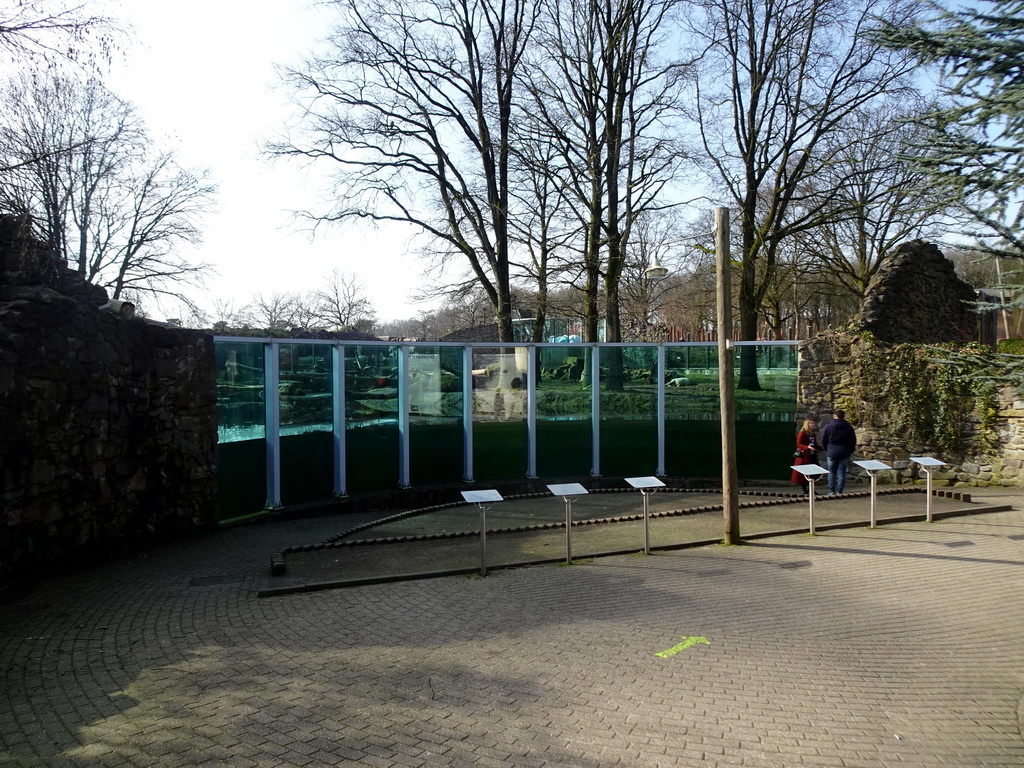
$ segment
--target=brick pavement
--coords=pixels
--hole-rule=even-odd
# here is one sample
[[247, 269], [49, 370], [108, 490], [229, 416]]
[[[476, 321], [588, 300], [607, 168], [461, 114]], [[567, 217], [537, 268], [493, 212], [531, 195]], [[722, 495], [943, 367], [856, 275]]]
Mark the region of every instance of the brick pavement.
[[768, 538], [737, 547], [712, 546], [654, 554], [610, 557], [566, 567], [548, 565], [461, 576], [262, 598], [255, 594], [268, 583], [268, 553], [285, 544], [320, 541], [337, 532], [337, 521], [322, 519], [225, 530], [138, 556], [52, 577], [0, 604], [0, 766], [11, 766], [615, 766], [991, 767], [1024, 766], [1021, 723], [1024, 686], [1024, 497], [993, 488], [988, 500], [1014, 503], [1014, 510], [946, 520]]
[[[480, 514], [472, 504], [413, 510], [350, 528], [339, 525], [340, 532], [321, 543], [291, 546], [274, 556], [273, 578], [261, 594], [267, 595], [359, 584], [387, 578], [479, 573], [485, 560], [488, 568], [566, 561], [565, 511], [562, 499], [546, 494], [507, 499], [491, 505], [486, 517], [488, 532], [485, 548], [479, 534]], [[595, 493], [579, 498], [574, 505], [571, 551], [574, 559], [642, 551], [646, 539], [653, 550], [714, 544], [723, 540], [722, 492], [662, 492], [651, 496], [649, 528], [645, 537], [642, 499], [636, 491], [625, 493]], [[752, 538], [807, 531], [809, 527], [809, 506], [804, 496], [765, 489], [744, 491], [739, 497], [742, 536]], [[863, 525], [870, 517], [870, 492], [860, 491], [838, 497], [818, 498], [814, 517], [816, 530]], [[902, 487], [879, 492], [875, 516], [880, 522], [924, 518], [927, 498], [922, 488]], [[931, 501], [935, 516], [999, 506], [962, 500], [960, 491], [955, 498], [936, 497]], [[597, 519], [612, 522], [593, 525]]]

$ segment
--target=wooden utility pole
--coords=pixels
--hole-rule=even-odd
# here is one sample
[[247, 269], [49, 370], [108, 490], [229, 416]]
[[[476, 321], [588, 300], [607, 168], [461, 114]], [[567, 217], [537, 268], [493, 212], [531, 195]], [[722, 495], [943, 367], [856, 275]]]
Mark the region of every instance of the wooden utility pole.
[[724, 544], [731, 545], [740, 544], [739, 515], [738, 473], [736, 464], [734, 365], [732, 338], [732, 303], [730, 272], [729, 215], [728, 207], [715, 208], [716, 278], [718, 337], [718, 350], [722, 459], [722, 473]]

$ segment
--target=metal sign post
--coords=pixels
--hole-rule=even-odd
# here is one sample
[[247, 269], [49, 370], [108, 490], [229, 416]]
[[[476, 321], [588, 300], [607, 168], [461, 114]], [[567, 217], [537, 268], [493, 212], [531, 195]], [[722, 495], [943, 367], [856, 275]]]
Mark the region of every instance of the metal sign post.
[[503, 498], [497, 490], [481, 490], [479, 491], [462, 491], [461, 494], [466, 502], [476, 505], [480, 511], [481, 559], [481, 567], [480, 572], [482, 576], [487, 576], [486, 539], [486, 511], [491, 503], [503, 501]]
[[862, 468], [867, 472], [870, 478], [871, 487], [870, 498], [870, 528], [876, 528], [876, 506], [877, 476], [879, 471], [892, 469], [892, 467], [882, 462], [875, 460], [861, 460], [852, 462]]
[[815, 497], [815, 482], [818, 477], [828, 474], [828, 470], [816, 464], [806, 464], [804, 465], [794, 465], [790, 467], [804, 476], [808, 480], [809, 486], [809, 534], [815, 535], [814, 519]]
[[644, 524], [644, 553], [650, 555], [649, 516], [649, 496], [660, 487], [664, 487], [664, 483], [656, 477], [649, 476], [647, 477], [625, 478], [625, 481], [633, 487], [641, 491], [643, 498]]
[[926, 506], [926, 521], [930, 523], [932, 521], [932, 472], [938, 467], [947, 465], [946, 462], [930, 457], [915, 457], [911, 456], [910, 461], [915, 462], [923, 468], [926, 474], [926, 493], [927, 497]]
[[571, 565], [572, 559], [571, 532], [572, 524], [572, 504], [576, 496], [588, 494], [588, 491], [580, 483], [569, 483], [567, 484], [553, 484], [546, 486], [554, 495], [562, 497], [565, 503], [565, 513], [566, 517], [565, 530], [566, 563]]

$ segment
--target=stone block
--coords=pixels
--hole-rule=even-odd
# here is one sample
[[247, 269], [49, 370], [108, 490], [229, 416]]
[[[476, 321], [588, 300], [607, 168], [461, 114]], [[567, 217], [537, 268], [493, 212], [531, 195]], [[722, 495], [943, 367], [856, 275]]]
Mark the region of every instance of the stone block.
[[55, 468], [52, 462], [46, 459], [37, 459], [32, 462], [32, 466], [29, 481], [34, 484], [47, 484], [53, 481], [56, 475]]

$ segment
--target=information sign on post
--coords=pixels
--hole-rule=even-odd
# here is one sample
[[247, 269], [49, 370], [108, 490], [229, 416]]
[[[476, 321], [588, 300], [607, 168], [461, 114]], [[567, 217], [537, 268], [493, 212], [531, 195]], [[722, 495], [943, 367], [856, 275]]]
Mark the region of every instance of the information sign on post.
[[892, 467], [880, 461], [874, 460], [860, 460], [852, 462], [866, 471], [870, 478], [871, 487], [870, 498], [870, 528], [876, 528], [876, 504], [877, 476], [880, 471], [892, 469]]
[[557, 496], [561, 496], [565, 503], [566, 524], [565, 535], [566, 557], [566, 563], [571, 565], [572, 559], [571, 537], [572, 519], [572, 504], [576, 496], [588, 494], [588, 490], [578, 483], [569, 483], [565, 484], [551, 484], [547, 486], [551, 493]]
[[815, 495], [815, 482], [818, 477], [828, 474], [828, 470], [817, 464], [806, 464], [802, 465], [794, 465], [790, 467], [801, 474], [808, 480], [809, 486], [809, 531], [811, 535], [815, 535], [814, 521]]
[[625, 478], [626, 482], [633, 487], [641, 491], [643, 498], [644, 524], [644, 554], [650, 554], [649, 517], [649, 496], [660, 487], [664, 487], [664, 483], [656, 477], [650, 476], [645, 477]]
[[911, 456], [909, 460], [920, 465], [926, 473], [926, 522], [932, 522], [932, 473], [936, 468], [947, 465], [947, 462], [942, 461], [932, 457], [915, 457]]
[[462, 491], [461, 495], [467, 503], [475, 504], [480, 512], [481, 556], [481, 576], [487, 576], [486, 555], [486, 511], [491, 504], [505, 500], [497, 490], [480, 490], [478, 491]]

